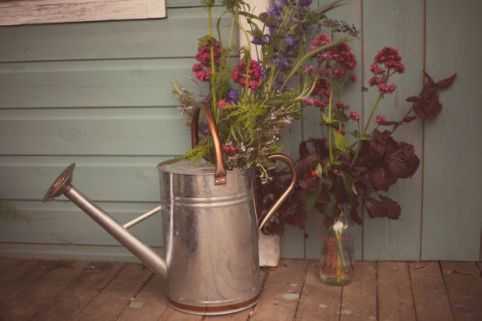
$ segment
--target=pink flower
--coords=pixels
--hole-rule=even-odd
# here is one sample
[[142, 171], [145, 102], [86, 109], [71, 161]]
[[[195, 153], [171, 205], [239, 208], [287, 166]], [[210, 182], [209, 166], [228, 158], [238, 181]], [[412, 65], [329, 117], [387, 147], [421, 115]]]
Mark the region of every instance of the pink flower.
[[192, 66], [192, 70], [193, 74], [198, 80], [203, 81], [208, 81], [210, 78], [210, 72], [204, 68], [202, 64], [198, 63], [197, 63]]
[[329, 35], [322, 33], [313, 38], [310, 43], [310, 50], [313, 50], [326, 45], [330, 43], [331, 41], [331, 39]]
[[396, 85], [393, 84], [381, 83], [377, 85], [380, 92], [381, 93], [386, 94], [393, 93], [396, 89]]
[[[321, 52], [316, 56], [320, 65], [323, 64], [323, 67], [320, 73], [321, 78], [326, 78], [338, 80], [346, 78], [351, 79], [353, 71], [357, 65], [356, 58], [352, 51], [351, 47], [345, 43], [341, 43], [337, 45]], [[320, 34], [310, 41], [310, 49], [314, 50], [323, 46], [330, 44], [331, 40], [329, 36], [325, 34]]]
[[221, 55], [222, 50], [219, 41], [211, 37], [207, 36], [200, 39], [199, 42], [198, 51], [196, 55], [196, 59], [203, 65], [210, 68], [211, 62], [211, 48], [213, 48], [214, 58], [214, 64], [218, 66]]
[[225, 153], [229, 156], [231, 156], [239, 152], [239, 149], [235, 146], [231, 144], [225, 144], [227, 145], [223, 145], [223, 149], [224, 153]]
[[[379, 65], [384, 65], [388, 70], [392, 70], [398, 73], [403, 73], [405, 68], [401, 61], [402, 59], [399, 53], [396, 49], [389, 47], [385, 47], [379, 51], [376, 55], [374, 59], [374, 63], [372, 64], [372, 68], [374, 68], [378, 71], [382, 69]], [[376, 75], [377, 72], [373, 71]], [[377, 66], [379, 67], [374, 67]]]
[[401, 61], [401, 57], [399, 54], [398, 50], [391, 47], [384, 47], [376, 54], [375, 59], [374, 59], [376, 63], [382, 64], [388, 61]]
[[379, 115], [377, 116], [376, 117], [376, 123], [379, 125], [385, 125], [387, 122], [386, 118], [384, 116], [380, 115]]
[[305, 103], [307, 105], [314, 106], [322, 108], [326, 107], [326, 103], [323, 102], [319, 99], [311, 97], [305, 97], [307, 98], [303, 98], [303, 103]]
[[384, 73], [386, 71], [382, 68], [381, 68], [379, 64], [375, 63], [373, 63], [370, 68], [370, 69], [372, 73], [377, 75], [380, 74]]
[[241, 63], [233, 68], [232, 75], [232, 79], [236, 82], [243, 86], [246, 86], [255, 91], [261, 85], [263, 78], [263, 70], [261, 65], [257, 61], [251, 60], [248, 65], [244, 62]]
[[349, 115], [350, 119], [351, 119], [355, 121], [359, 121], [360, 119], [360, 113], [352, 111], [352, 113], [351, 111]]
[[383, 82], [383, 79], [379, 77], [375, 76], [374, 76], [369, 79], [369, 85], [372, 86], [378, 85], [378, 84]]
[[226, 99], [223, 99], [219, 100], [217, 104], [218, 108], [223, 109], [224, 109], [230, 106], [230, 103], [225, 100]]

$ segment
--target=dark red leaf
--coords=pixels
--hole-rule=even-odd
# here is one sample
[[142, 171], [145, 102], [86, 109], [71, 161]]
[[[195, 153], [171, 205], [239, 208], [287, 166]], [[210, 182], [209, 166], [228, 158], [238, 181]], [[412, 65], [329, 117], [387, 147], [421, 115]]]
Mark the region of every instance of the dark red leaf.
[[401, 213], [401, 207], [399, 203], [388, 197], [381, 195], [379, 195], [380, 198], [382, 203], [385, 210], [386, 216], [391, 219], [397, 219], [400, 217]]
[[388, 169], [392, 175], [398, 178], [406, 178], [411, 177], [415, 173], [418, 168], [420, 161], [415, 152], [414, 146], [404, 142], [398, 144], [400, 145], [399, 149], [386, 157], [385, 161]]
[[377, 125], [382, 126], [393, 126], [398, 124], [398, 122], [394, 121], [385, 121], [381, 122]]
[[409, 97], [405, 100], [408, 102], [412, 102], [412, 103], [416, 102], [420, 100], [420, 97], [416, 96], [413, 96]]
[[432, 95], [414, 104], [413, 109], [417, 116], [423, 120], [431, 120], [438, 116], [442, 109], [442, 106], [439, 100], [438, 94], [435, 91]]
[[372, 217], [387, 217], [391, 219], [399, 219], [401, 212], [401, 208], [399, 204], [395, 201], [387, 197], [380, 195], [380, 200], [376, 200], [371, 198], [367, 200], [365, 204], [368, 214]]
[[406, 116], [403, 120], [403, 122], [408, 123], [409, 123], [416, 119], [418, 117], [414, 116]]
[[452, 85], [456, 78], [457, 74], [456, 73], [451, 76], [447, 78], [437, 82], [436, 84], [437, 88], [442, 89], [446, 89], [450, 87]]
[[376, 190], [380, 190], [387, 191], [389, 187], [393, 185], [397, 180], [397, 178], [391, 174], [388, 170], [383, 167], [379, 167], [373, 169], [368, 173], [370, 182], [374, 189]]

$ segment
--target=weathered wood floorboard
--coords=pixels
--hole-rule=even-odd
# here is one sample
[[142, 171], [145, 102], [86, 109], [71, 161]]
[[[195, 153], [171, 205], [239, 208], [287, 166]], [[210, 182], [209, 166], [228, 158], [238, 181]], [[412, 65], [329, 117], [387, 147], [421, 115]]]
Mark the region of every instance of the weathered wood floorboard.
[[63, 321], [70, 320], [73, 315], [77, 314], [91, 302], [113, 279], [119, 272], [123, 264], [115, 263], [92, 263], [87, 265], [78, 278], [75, 279], [68, 287], [58, 294], [54, 300], [55, 304], [48, 309], [40, 310], [32, 319], [32, 321]]
[[256, 307], [233, 315], [210, 317], [191, 315], [179, 312], [169, 307], [163, 293], [164, 282], [160, 276], [154, 275], [140, 264], [70, 262], [62, 261], [14, 260], [0, 258], [0, 321], [202, 321], [386, 321], [482, 321], [482, 276], [479, 262], [430, 262], [416, 263], [394, 262], [355, 262], [353, 282], [345, 287], [328, 286], [319, 281], [319, 264], [315, 261], [283, 260], [279, 268], [269, 269], [263, 292]]
[[73, 319], [77, 321], [113, 321], [117, 319], [125, 308], [127, 307], [131, 298], [135, 296], [146, 281], [150, 277], [151, 273], [140, 264], [128, 264], [107, 287], [103, 290], [101, 294], [94, 299], [91, 303], [77, 315], [75, 315]]
[[307, 267], [307, 261], [301, 260], [286, 260], [280, 264], [278, 268], [270, 270], [268, 274], [263, 292], [260, 297], [257, 305], [254, 310], [254, 315], [250, 317], [250, 321], [290, 321], [294, 319], [298, 305], [300, 296], [303, 289]]
[[451, 262], [442, 262], [442, 270], [453, 313], [456, 321], [471, 321], [482, 320], [482, 306], [481, 302], [482, 298], [482, 278], [476, 263], [468, 262], [459, 262], [455, 263]]
[[417, 316], [417, 320], [423, 321], [427, 320], [428, 321], [434, 320], [439, 321], [454, 321], [445, 287], [438, 262], [426, 262], [422, 263], [410, 263], [410, 271], [415, 305]]
[[42, 277], [35, 283], [17, 294], [10, 300], [13, 304], [8, 307], [6, 311], [2, 311], [6, 320], [19, 321], [27, 321], [31, 319], [37, 311], [40, 311], [49, 307], [55, 303], [54, 299], [58, 293], [65, 289], [76, 277], [80, 275], [86, 264], [81, 262], [56, 262], [56, 264]]
[[[24, 290], [30, 290], [39, 280], [43, 276], [56, 266], [56, 262], [46, 261], [28, 260], [16, 266], [11, 267], [8, 271], [3, 272], [0, 277], [0, 311], [8, 311], [16, 305], [15, 297]], [[6, 321], [1, 319], [0, 319], [2, 321]]]
[[[7, 283], [12, 283], [18, 278], [30, 267], [35, 266], [35, 262], [31, 260], [4, 259], [0, 262], [0, 283], [3, 289]], [[2, 291], [0, 288], [0, 292]], [[1, 292], [4, 293], [6, 292]]]
[[342, 287], [326, 286], [320, 283], [319, 274], [319, 264], [317, 263], [311, 262], [307, 272], [302, 294], [295, 319], [297, 321], [313, 321], [317, 320], [332, 321], [337, 321], [340, 310]]
[[404, 321], [417, 321], [416, 317], [411, 288], [408, 267], [407, 263], [395, 262], [379, 262], [377, 265], [378, 308], [379, 320]]
[[163, 292], [163, 281], [161, 276], [153, 275], [149, 281], [135, 297], [130, 300], [129, 304], [117, 321], [158, 321], [166, 309], [167, 305]]
[[340, 311], [340, 321], [376, 320], [377, 310], [376, 301], [376, 263], [370, 262], [358, 262], [354, 264], [354, 271], [352, 283], [343, 287], [342, 305]]

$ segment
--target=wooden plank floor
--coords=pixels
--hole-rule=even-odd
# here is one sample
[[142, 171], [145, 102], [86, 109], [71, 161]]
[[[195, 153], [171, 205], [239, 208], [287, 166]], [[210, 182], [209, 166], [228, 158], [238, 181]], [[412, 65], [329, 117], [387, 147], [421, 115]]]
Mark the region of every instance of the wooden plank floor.
[[395, 262], [356, 262], [354, 268], [354, 280], [350, 285], [343, 287], [332, 287], [321, 284], [318, 278], [318, 265], [315, 261], [284, 260], [279, 268], [269, 270], [264, 291], [256, 307], [233, 315], [218, 317], [204, 317], [182, 314], [170, 308], [161, 294], [163, 283], [160, 277], [152, 274], [140, 264], [26, 260], [0, 258], [0, 321], [202, 321], [206, 320], [219, 321], [431, 321], [482, 321], [482, 265], [475, 262], [425, 262], [417, 263]]

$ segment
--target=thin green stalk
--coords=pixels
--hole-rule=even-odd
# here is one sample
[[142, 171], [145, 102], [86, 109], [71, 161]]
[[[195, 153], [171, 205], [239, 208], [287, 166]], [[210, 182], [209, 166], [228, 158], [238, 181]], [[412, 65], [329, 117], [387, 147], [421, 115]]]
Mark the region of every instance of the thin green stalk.
[[[337, 244], [338, 252], [338, 258], [340, 259], [343, 270], [346, 266], [346, 261], [344, 255], [344, 251], [342, 241], [342, 233], [344, 232], [337, 233], [339, 232], [335, 232], [336, 244]], [[338, 274], [337, 277], [338, 279]], [[340, 281], [339, 279], [338, 281]], [[343, 272], [344, 274], [344, 271]]]
[[371, 110], [367, 121], [363, 129], [362, 135], [364, 136], [366, 133], [368, 129], [373, 117], [378, 109], [379, 106], [381, 101], [383, 98], [383, 94], [380, 93], [376, 101]]
[[[211, 44], [210, 49], [210, 67], [211, 71], [210, 80], [211, 104], [211, 109], [213, 114], [216, 121], [218, 120], [218, 114], [216, 106], [217, 106], [216, 89], [216, 77], [214, 56], [214, 48]], [[208, 8], [208, 34], [211, 40], [213, 38], [212, 17], [212, 8], [210, 5]]]
[[329, 155], [329, 159], [331, 164], [335, 163], [334, 162], [333, 141], [333, 131], [332, 124], [331, 124], [333, 120], [332, 117], [333, 99], [334, 91], [335, 90], [331, 89], [330, 92], [328, 108], [328, 119], [330, 123], [328, 127], [328, 135]]

